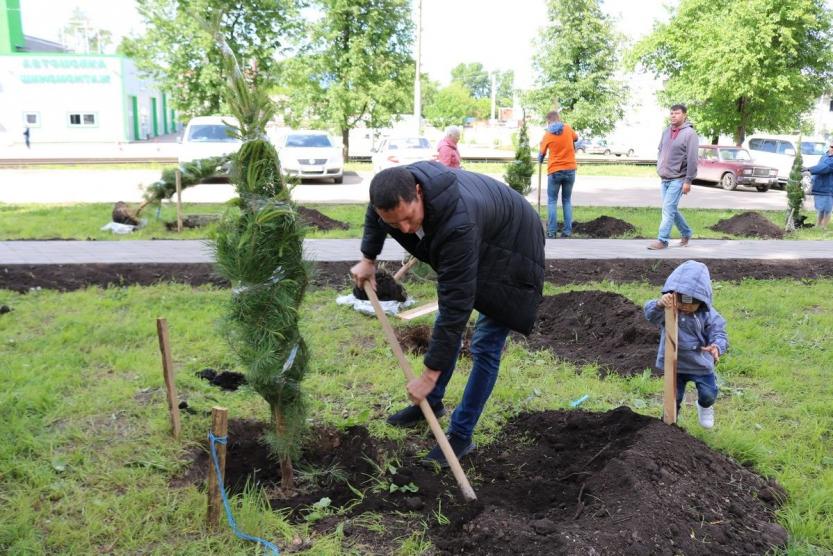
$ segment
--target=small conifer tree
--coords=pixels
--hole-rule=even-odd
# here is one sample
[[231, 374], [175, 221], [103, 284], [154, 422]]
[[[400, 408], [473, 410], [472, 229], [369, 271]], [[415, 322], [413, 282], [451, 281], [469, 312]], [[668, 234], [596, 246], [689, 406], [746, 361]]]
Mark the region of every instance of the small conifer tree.
[[[802, 208], [805, 196], [802, 181], [802, 175], [803, 159], [799, 148], [796, 154], [790, 173], [786, 188], [787, 193], [788, 213], [785, 229], [788, 231], [794, 231], [796, 227], [796, 223], [800, 223], [800, 212]], [[801, 138], [799, 137], [798, 145], [801, 146]]]
[[534, 172], [527, 129], [526, 118], [524, 117], [519, 131], [518, 142], [514, 160], [508, 166], [504, 178], [507, 184], [523, 196], [527, 195], [531, 189], [531, 178]]

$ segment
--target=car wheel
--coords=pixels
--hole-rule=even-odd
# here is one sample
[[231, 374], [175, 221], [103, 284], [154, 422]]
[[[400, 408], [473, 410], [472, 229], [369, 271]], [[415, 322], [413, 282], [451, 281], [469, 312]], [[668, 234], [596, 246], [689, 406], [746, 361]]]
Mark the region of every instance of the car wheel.
[[606, 149], [603, 154], [606, 156], [609, 156], [611, 153], [612, 152], [608, 149]]
[[726, 172], [722, 177], [720, 183], [722, 188], [728, 191], [736, 190], [737, 185], [735, 175], [730, 172]]
[[769, 189], [769, 185], [756, 185], [756, 188], [758, 192], [767, 192]]
[[343, 176], [338, 176], [340, 177], [333, 178], [334, 184], [342, 184], [343, 182]]
[[580, 148], [576, 150], [577, 154], [582, 154], [582, 155], [586, 154], [586, 152], [584, 148]]
[[635, 154], [633, 149], [629, 149], [626, 156], [628, 157], [632, 157]]

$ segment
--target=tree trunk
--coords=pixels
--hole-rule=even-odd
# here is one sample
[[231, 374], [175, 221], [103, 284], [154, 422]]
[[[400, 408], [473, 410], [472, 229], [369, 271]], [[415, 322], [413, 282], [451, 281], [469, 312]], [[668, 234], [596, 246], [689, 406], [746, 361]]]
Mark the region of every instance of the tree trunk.
[[714, 135], [711, 139], [711, 144], [714, 145], [718, 145], [719, 140], [719, 136], [718, 135]]
[[[281, 480], [281, 486], [284, 491], [288, 492], [294, 490], [294, 472], [292, 462], [289, 456], [284, 455], [280, 457]], [[285, 434], [285, 420], [283, 415], [277, 407], [272, 407], [273, 420], [277, 436], [281, 439]]]
[[740, 121], [737, 127], [734, 139], [737, 146], [741, 146], [745, 140], [746, 130], [748, 123], [748, 117], [747, 98], [742, 96], [737, 101], [737, 110], [740, 116]]
[[346, 163], [349, 155], [349, 128], [344, 127], [346, 128], [342, 128], [343, 156]]

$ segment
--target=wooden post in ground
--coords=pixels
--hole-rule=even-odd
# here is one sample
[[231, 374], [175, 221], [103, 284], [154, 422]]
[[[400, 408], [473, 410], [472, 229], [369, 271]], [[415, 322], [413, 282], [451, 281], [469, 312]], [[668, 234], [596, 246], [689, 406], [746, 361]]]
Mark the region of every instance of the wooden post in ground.
[[[222, 499], [214, 463], [209, 453], [208, 495], [208, 503], [207, 522], [210, 527], [218, 527], [222, 510]], [[221, 407], [212, 407], [212, 425], [211, 429], [214, 436], [219, 438], [227, 436], [228, 426], [228, 409]], [[221, 475], [225, 476], [226, 450], [226, 444], [215, 443], [218, 464]]]
[[417, 264], [418, 260], [416, 257], [411, 256], [411, 257], [394, 275], [394, 281], [400, 281], [403, 277], [411, 268]]
[[169, 413], [172, 427], [172, 433], [174, 438], [178, 439], [180, 435], [181, 429], [178, 397], [177, 395], [174, 377], [174, 372], [169, 342], [168, 326], [165, 318], [157, 318], [157, 330], [160, 349], [162, 356], [163, 373], [166, 390]]
[[677, 420], [676, 389], [676, 380], [678, 345], [678, 328], [677, 324], [678, 310], [675, 303], [672, 307], [665, 307], [665, 329], [664, 378], [663, 401], [663, 419], [666, 424], [674, 424]]
[[181, 172], [178, 168], [175, 173], [176, 196], [177, 226], [177, 231], [181, 233], [183, 226], [182, 208], [181, 199]]

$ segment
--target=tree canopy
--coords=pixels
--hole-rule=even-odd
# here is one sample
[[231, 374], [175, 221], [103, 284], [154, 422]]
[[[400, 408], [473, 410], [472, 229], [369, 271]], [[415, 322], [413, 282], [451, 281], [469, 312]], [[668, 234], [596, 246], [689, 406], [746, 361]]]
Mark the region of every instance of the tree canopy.
[[831, 16], [823, 0], [730, 0], [723, 2], [700, 0], [682, 0], [668, 23], [658, 25], [652, 34], [635, 46], [632, 62], [639, 62], [667, 80], [660, 97], [665, 103], [685, 102], [700, 134], [716, 137], [721, 134], [732, 134], [737, 144], [742, 143], [747, 134], [755, 131], [788, 132], [799, 128], [801, 115], [811, 109], [814, 102], [828, 88], [833, 72], [833, 43], [831, 39]]
[[413, 33], [409, 0], [313, 0], [312, 5], [320, 14], [319, 18], [306, 24], [304, 40], [296, 45], [296, 54], [283, 62], [282, 86], [280, 91], [285, 118], [291, 126], [337, 127], [347, 150], [349, 130], [362, 121], [370, 127], [384, 127], [413, 104], [413, 81], [415, 66], [411, 56]]
[[169, 95], [172, 107], [188, 116], [219, 114], [222, 110], [222, 91], [225, 85], [221, 74], [222, 58], [220, 48], [200, 22], [200, 18], [210, 19], [222, 10], [221, 31], [243, 66], [255, 75], [259, 85], [266, 86], [276, 78], [277, 64], [275, 56], [292, 36], [300, 31], [298, 0], [137, 0], [137, 8], [147, 28], [145, 36], [125, 39], [120, 47], [121, 52], [135, 60], [139, 69], [156, 80]]
[[458, 83], [465, 87], [474, 99], [490, 98], [491, 94], [491, 80], [490, 76], [481, 63], [460, 63], [451, 70], [452, 83]]
[[564, 118], [576, 130], [600, 136], [612, 130], [623, 115], [626, 89], [616, 75], [620, 67], [621, 37], [616, 33], [612, 20], [601, 11], [600, 0], [547, 0], [548, 21], [541, 33], [538, 47], [533, 63], [536, 76], [534, 89], [528, 94], [528, 103], [542, 113], [559, 108]]
[[451, 125], [462, 125], [467, 117], [476, 117], [477, 109], [477, 102], [470, 94], [468, 89], [460, 83], [454, 82], [435, 93], [430, 103], [425, 103], [423, 112], [425, 119], [434, 127], [441, 129]]

